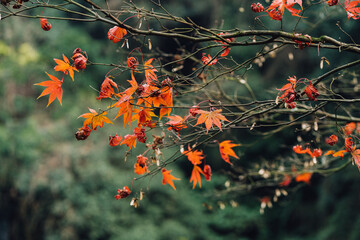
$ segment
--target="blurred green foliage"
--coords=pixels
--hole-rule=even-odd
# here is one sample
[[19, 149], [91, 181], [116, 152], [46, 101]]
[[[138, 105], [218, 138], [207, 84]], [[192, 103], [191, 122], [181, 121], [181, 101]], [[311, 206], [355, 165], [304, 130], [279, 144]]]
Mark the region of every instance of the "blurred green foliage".
[[[172, 166], [174, 175], [183, 179], [176, 182], [177, 192], [161, 184], [161, 176], [157, 175], [134, 184], [134, 188], [146, 190], [145, 198], [136, 210], [129, 206], [129, 199], [115, 201], [116, 188], [132, 185], [134, 152], [124, 161], [125, 146], [112, 148], [107, 145], [107, 136], [126, 132], [119, 127], [120, 121], [114, 126], [105, 126], [101, 131], [93, 132], [86, 142], [77, 142], [73, 135], [82, 122], [77, 116], [87, 111], [87, 107], [99, 108], [102, 104], [95, 100], [96, 94], [88, 85], [97, 89], [109, 69], [97, 66], [88, 67], [84, 72], [75, 73], [75, 83], [69, 80], [64, 83], [63, 107], [56, 102], [46, 109], [47, 98], [36, 99], [42, 90], [33, 84], [47, 79], [44, 70], [52, 74], [54, 65], [53, 58], [61, 58], [63, 53], [69, 57], [74, 49], [79, 47], [86, 51], [89, 57], [97, 62], [116, 63], [125, 61], [127, 52], [108, 42], [105, 37], [107, 31], [102, 24], [77, 24], [54, 21], [51, 32], [43, 32], [37, 20], [28, 20], [13, 18], [2, 22], [0, 26], [0, 107], [0, 239], [45, 239], [49, 240], [68, 239], [176, 239], [180, 240], [195, 239], [360, 239], [360, 233], [357, 227], [360, 223], [360, 214], [357, 206], [360, 199], [360, 182], [358, 170], [354, 166], [326, 178], [316, 175], [311, 186], [296, 188], [271, 209], [266, 209], [265, 214], [260, 216], [258, 195], [239, 193], [227, 193], [224, 184], [229, 177], [221, 174], [226, 164], [219, 162], [216, 147], [206, 149], [207, 161], [213, 163], [214, 174], [211, 182], [203, 183], [202, 190], [192, 190], [188, 181], [190, 172], [184, 160]], [[252, 1], [232, 1], [195, 2], [187, 1], [181, 2], [169, 1], [169, 8], [201, 21], [209, 21], [209, 15], [199, 15], [199, 11], [211, 13], [211, 21], [204, 24], [221, 26], [223, 18], [224, 28], [247, 28], [246, 19], [253, 19], [255, 15], [248, 10]], [[278, 78], [279, 86], [290, 75], [313, 73], [318, 74], [317, 65], [305, 70], [299, 66], [312, 55], [311, 64], [318, 64], [316, 50], [306, 50], [294, 53], [299, 59], [292, 73], [275, 71], [285, 60], [284, 54], [280, 54], [273, 64], [260, 69], [252, 69], [248, 76], [250, 86], [257, 92], [264, 86], [274, 86], [275, 82], [267, 83], [271, 79]], [[246, 149], [237, 150], [242, 162], [277, 156], [294, 140], [294, 134], [286, 134], [260, 140]], [[337, 10], [320, 15], [320, 22], [314, 24], [323, 34], [330, 32], [334, 22], [333, 12]], [[257, 48], [233, 48], [232, 53], [236, 59], [252, 57]], [[345, 60], [330, 52], [326, 55], [332, 62]], [[255, 140], [257, 136], [246, 136], [239, 133], [234, 134], [239, 142], [243, 138]], [[348, 31], [356, 28], [354, 20], [345, 24]], [[239, 96], [249, 92], [245, 89], [239, 89]], [[224, 89], [233, 90], [230, 85]], [[222, 6], [215, 9], [211, 6]]]

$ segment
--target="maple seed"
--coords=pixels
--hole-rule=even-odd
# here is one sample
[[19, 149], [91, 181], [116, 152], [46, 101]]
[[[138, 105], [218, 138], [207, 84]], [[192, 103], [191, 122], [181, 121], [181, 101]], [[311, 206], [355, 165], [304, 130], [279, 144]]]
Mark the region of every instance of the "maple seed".
[[51, 25], [46, 18], [41, 18], [40, 21], [41, 27], [44, 31], [48, 31], [50, 30], [52, 26]]

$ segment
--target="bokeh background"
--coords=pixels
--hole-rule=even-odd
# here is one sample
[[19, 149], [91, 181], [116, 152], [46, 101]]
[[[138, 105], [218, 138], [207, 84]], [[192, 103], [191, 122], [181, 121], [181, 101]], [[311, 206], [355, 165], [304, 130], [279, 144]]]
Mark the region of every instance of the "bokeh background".
[[[62, 106], [56, 101], [47, 108], [47, 97], [35, 100], [44, 88], [32, 85], [47, 79], [45, 72], [53, 74], [54, 58], [60, 59], [63, 53], [69, 57], [74, 49], [79, 47], [87, 52], [89, 59], [101, 63], [124, 63], [129, 51], [109, 42], [106, 37], [109, 26], [99, 23], [86, 23], [51, 21], [53, 27], [48, 33], [42, 30], [38, 19], [12, 18], [0, 21], [0, 240], [15, 239], [53, 240], [64, 239], [127, 239], [131, 240], [156, 239], [312, 239], [360, 239], [360, 200], [360, 176], [356, 167], [351, 166], [330, 176], [314, 175], [311, 185], [298, 184], [262, 215], [259, 213], [261, 197], [267, 194], [265, 189], [254, 192], [244, 191], [226, 191], [227, 187], [235, 185], [237, 180], [226, 174], [230, 167], [220, 161], [216, 147], [206, 149], [207, 161], [213, 164], [213, 180], [205, 183], [201, 189], [192, 190], [192, 184], [188, 182], [191, 170], [185, 158], [171, 165], [174, 175], [183, 179], [176, 182], [177, 191], [161, 184], [161, 176], [148, 177], [136, 185], [147, 193], [137, 209], [129, 206], [129, 199], [115, 201], [116, 189], [131, 184], [130, 180], [134, 177], [132, 160], [139, 153], [135, 149], [124, 162], [125, 146], [113, 148], [108, 145], [108, 135], [124, 134], [120, 120], [95, 132], [84, 142], [77, 141], [73, 135], [83, 122], [76, 117], [86, 112], [88, 107], [96, 109], [107, 105], [96, 100], [97, 92], [93, 89], [98, 89], [109, 69], [102, 66], [90, 66], [83, 72], [75, 74], [75, 82], [65, 79]], [[320, 74], [319, 63], [320, 57], [315, 49], [298, 50], [290, 47], [278, 53], [275, 58], [266, 60], [261, 68], [256, 66], [247, 76], [254, 91], [263, 97], [276, 95], [275, 86], [280, 87], [289, 75], [316, 76]], [[175, 15], [188, 16], [201, 25], [228, 29], [253, 27], [255, 14], [251, 12], [249, 7], [252, 1], [219, 0], [205, 1], [188, 1], [167, 1], [166, 5]], [[243, 132], [225, 132], [224, 139], [231, 139], [237, 142], [254, 141], [248, 148], [237, 148], [237, 154], [241, 156], [239, 162], [254, 162], [265, 159], [271, 162], [280, 157], [285, 161], [297, 136], [295, 129], [260, 139]], [[359, 23], [352, 20], [346, 21], [346, 12], [339, 6], [333, 9], [325, 8], [309, 13], [298, 27], [310, 35], [335, 34], [346, 41], [346, 36], [334, 27], [338, 20], [344, 29], [357, 38]], [[152, 39], [153, 46], [163, 51], [176, 53], [177, 44], [167, 39]], [[331, 51], [321, 51], [332, 63], [337, 64], [351, 60], [354, 56]], [[255, 47], [247, 48], [233, 48], [231, 53], [235, 59], [245, 59], [254, 55]], [[273, 29], [278, 29], [280, 24], [262, 16], [263, 23]], [[58, 12], [46, 9], [44, 15], [62, 16]], [[292, 24], [298, 20], [286, 14], [284, 19]], [[294, 61], [288, 61], [289, 51], [294, 55]], [[42, 10], [34, 10], [32, 14], [40, 14]], [[310, 21], [311, 17], [317, 18], [316, 22]], [[115, 7], [118, 1], [110, 1]], [[143, 6], [150, 6], [148, 2], [143, 2]], [[272, 87], [272, 92], [263, 89]], [[246, 89], [239, 93], [247, 94]]]

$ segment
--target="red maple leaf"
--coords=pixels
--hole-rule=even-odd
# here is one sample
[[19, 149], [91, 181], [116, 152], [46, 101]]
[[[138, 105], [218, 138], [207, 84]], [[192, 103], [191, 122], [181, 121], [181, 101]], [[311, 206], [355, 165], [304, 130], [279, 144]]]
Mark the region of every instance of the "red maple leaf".
[[229, 156], [231, 156], [237, 159], [239, 159], [239, 157], [237, 156], [232, 148], [238, 146], [240, 146], [240, 144], [235, 144], [231, 143], [231, 140], [226, 140], [220, 143], [219, 144], [219, 148], [221, 157], [223, 160], [231, 165], [233, 165], [232, 164], [229, 159]]
[[34, 84], [35, 85], [43, 86], [47, 87], [40, 95], [38, 98], [49, 94], [50, 95], [47, 107], [48, 106], [57, 98], [59, 101], [61, 105], [63, 91], [61, 87], [62, 86], [63, 80], [60, 80], [54, 76], [50, 75], [51, 74], [46, 73], [49, 77], [52, 80], [48, 81], [44, 81], [40, 83]]
[[175, 190], [176, 190], [176, 189], [174, 185], [173, 180], [180, 180], [180, 179], [175, 177], [170, 174], [172, 170], [167, 170], [164, 168], [161, 169], [163, 178], [162, 183], [163, 185], [168, 184]]
[[360, 2], [360, 0], [356, 0], [356, 1], [349, 2], [349, 0], [345, 0], [344, 5], [344, 9], [345, 9], [347, 13], [348, 19], [353, 18], [355, 20], [360, 18], [360, 7], [356, 7]]
[[297, 16], [300, 17], [298, 14], [302, 11], [294, 8], [292, 7], [296, 4], [299, 4], [302, 9], [302, 0], [273, 0], [272, 4], [269, 7], [266, 11], [272, 19], [277, 20], [282, 20], [282, 15], [284, 14], [284, 10], [287, 9], [293, 16]]
[[203, 52], [202, 61], [204, 65], [210, 65], [208, 66], [213, 65], [215, 65], [217, 63], [217, 59], [215, 58], [214, 60], [210, 55], [209, 53], [207, 57], [205, 52], [204, 54]]
[[190, 182], [193, 182], [193, 190], [198, 182], [199, 184], [200, 189], [201, 187], [201, 176], [200, 174], [204, 175], [204, 173], [200, 167], [196, 165], [195, 164], [190, 178]]
[[307, 86], [304, 91], [306, 95], [307, 95], [310, 100], [316, 101], [316, 97], [320, 96], [318, 91], [314, 86], [310, 80], [310, 82]]

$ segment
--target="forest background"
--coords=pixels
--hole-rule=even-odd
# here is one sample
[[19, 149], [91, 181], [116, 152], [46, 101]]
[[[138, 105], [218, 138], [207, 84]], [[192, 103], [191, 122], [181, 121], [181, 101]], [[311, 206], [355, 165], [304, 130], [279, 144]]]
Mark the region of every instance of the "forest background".
[[[134, 176], [132, 163], [122, 161], [126, 146], [113, 148], [107, 145], [106, 138], [115, 131], [120, 134], [125, 133], [117, 126], [109, 126], [95, 133], [84, 143], [76, 141], [74, 133], [83, 122], [78, 118], [88, 106], [95, 106], [97, 93], [94, 89], [99, 88], [108, 69], [98, 66], [91, 66], [77, 76], [76, 82], [64, 86], [65, 96], [61, 107], [57, 102], [45, 109], [47, 99], [35, 100], [42, 90], [32, 85], [44, 80], [44, 69], [54, 68], [53, 58], [61, 58], [63, 53], [70, 55], [73, 49], [80, 47], [99, 62], [125, 62], [129, 50], [109, 42], [104, 24], [53, 21], [51, 32], [43, 32], [38, 19], [10, 18], [0, 22], [0, 186], [0, 239], [182, 239], [360, 239], [360, 213], [357, 209], [360, 198], [360, 181], [358, 168], [350, 166], [325, 178], [317, 173], [313, 177], [310, 185], [299, 183], [262, 215], [259, 212], [261, 198], [270, 194], [263, 189], [255, 191], [227, 191], [233, 184], [233, 179], [227, 172], [232, 167], [218, 160], [218, 154], [214, 148], [205, 149], [207, 160], [214, 163], [213, 181], [204, 183], [201, 189], [193, 189], [188, 180], [190, 171], [181, 160], [172, 165], [182, 180], [177, 182], [177, 192], [160, 184], [161, 176], [155, 176], [144, 181], [143, 186], [146, 191], [145, 199], [138, 208], [129, 207], [129, 201], [115, 201], [116, 189]], [[204, 1], [167, 1], [165, 6], [178, 16], [189, 16], [200, 25], [230, 28], [246, 28], [256, 16], [250, 9], [251, 1], [222, 0]], [[263, 87], [276, 85], [280, 87], [289, 75], [317, 76], [319, 63], [316, 49], [295, 50], [290, 47], [276, 53], [275, 58], [252, 70], [251, 86], [257, 91]], [[266, 159], [270, 162], [276, 157], [292, 154], [292, 147], [297, 141], [297, 126], [267, 138], [259, 138], [248, 133], [226, 134], [236, 142], [252, 142], [236, 151], [241, 159], [233, 161], [250, 162]], [[358, 22], [346, 19], [340, 8], [328, 10], [314, 13], [320, 19], [311, 28], [318, 35], [333, 31], [337, 22], [359, 42]], [[152, 45], [161, 52], [177, 46], [170, 40], [153, 40]], [[338, 56], [335, 52], [328, 51], [325, 56], [332, 62], [346, 62], [347, 54]], [[232, 55], [239, 58], [250, 56], [252, 48], [242, 49], [232, 48]], [[289, 61], [289, 51], [294, 55], [294, 60]], [[47, 15], [51, 15], [51, 10], [47, 8]], [[245, 88], [240, 94], [248, 94]], [[288, 72], [284, 72], [284, 63]], [[274, 20], [262, 19], [270, 22]]]

